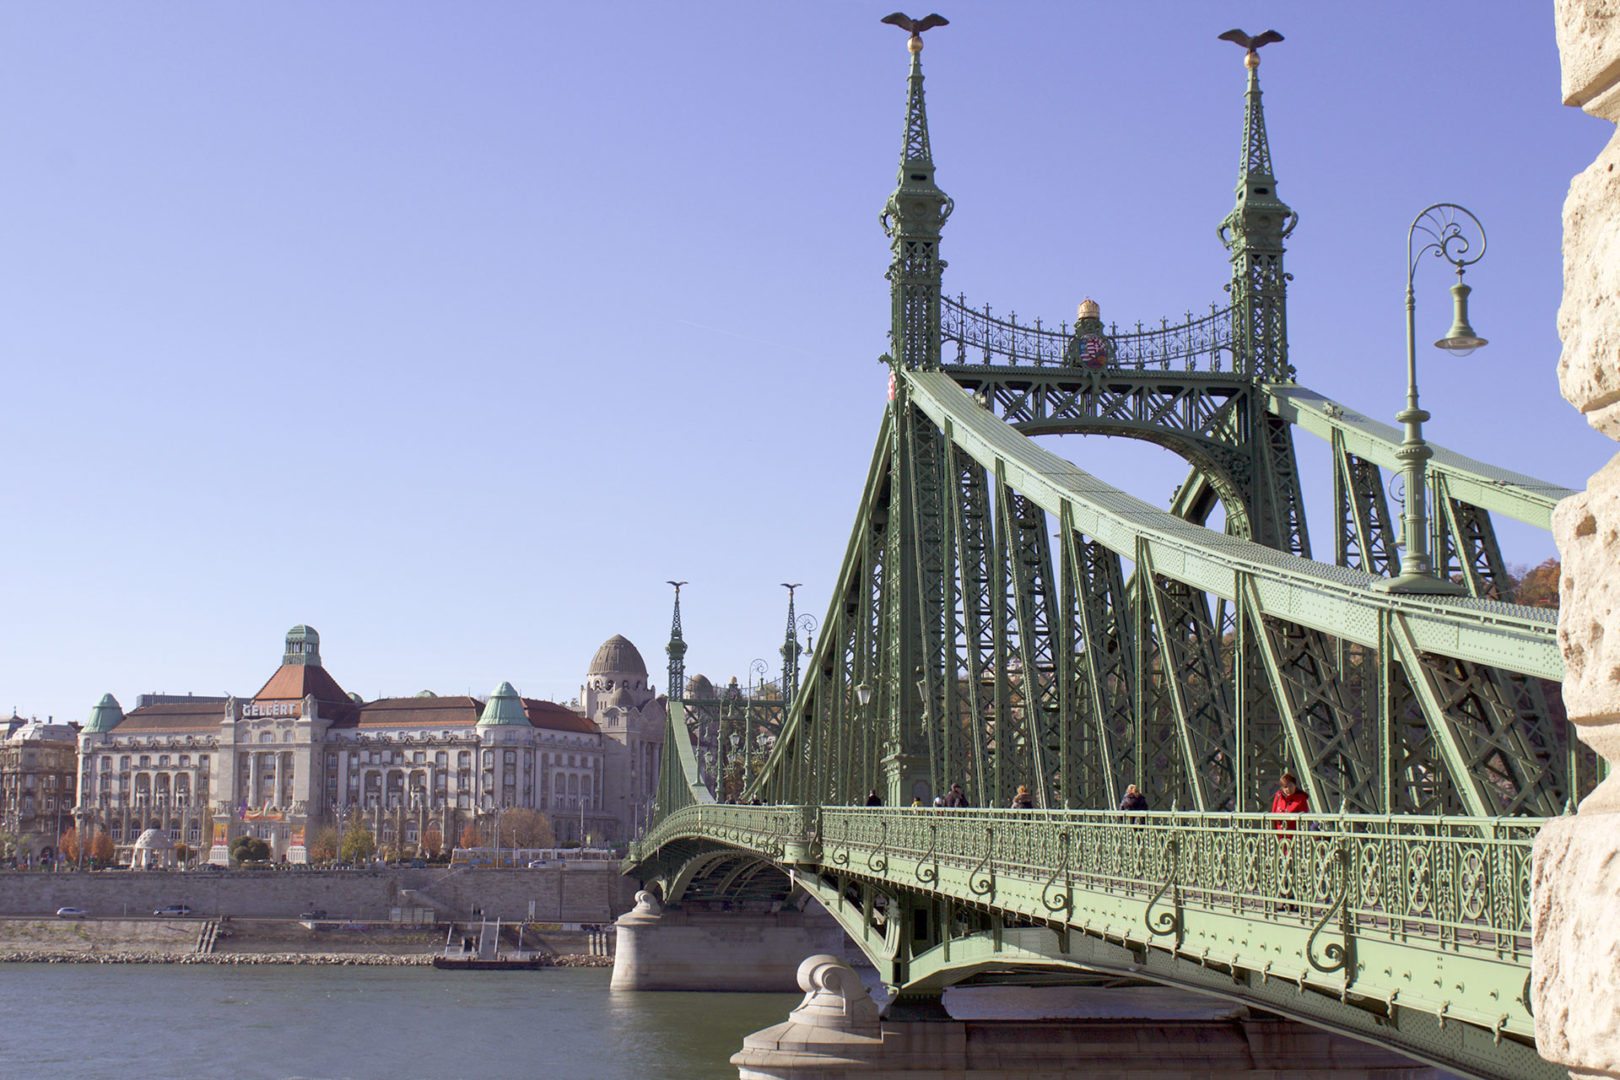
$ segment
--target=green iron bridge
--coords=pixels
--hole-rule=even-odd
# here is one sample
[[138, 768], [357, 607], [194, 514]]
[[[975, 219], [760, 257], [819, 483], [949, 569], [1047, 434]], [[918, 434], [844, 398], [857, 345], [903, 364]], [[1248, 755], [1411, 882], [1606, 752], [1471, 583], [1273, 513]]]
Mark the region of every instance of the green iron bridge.
[[[1400, 432], [1298, 385], [1287, 346], [1284, 244], [1298, 218], [1277, 194], [1254, 51], [1248, 53], [1237, 204], [1219, 228], [1233, 266], [1227, 303], [1176, 325], [1105, 327], [1087, 304], [1074, 325], [1023, 324], [944, 295], [939, 240], [954, 204], [936, 184], [924, 103], [920, 37], [913, 35], [900, 178], [881, 215], [892, 246], [891, 392], [830, 606], [802, 670], [790, 612], [781, 698], [740, 744], [721, 730], [693, 743], [677, 604], [670, 649], [670, 719], [656, 815], [624, 865], [671, 905], [808, 895], [832, 912], [902, 1000], [924, 1001], [965, 980], [1071, 977], [1146, 981], [1215, 994], [1381, 1044], [1470, 1076], [1562, 1076], [1535, 1054], [1529, 989], [1531, 845], [1544, 818], [1567, 812], [1600, 779], [1597, 760], [1573, 738], [1557, 694], [1562, 671], [1552, 611], [1517, 605], [1492, 525], [1496, 514], [1544, 528], [1565, 489], [1438, 448], [1427, 463], [1430, 546], [1439, 576], [1465, 586], [1460, 597], [1387, 589], [1403, 560], [1383, 477], [1410, 461]], [[1034, 435], [1106, 435], [1148, 440], [1183, 457], [1189, 474], [1166, 509], [1130, 495], [1037, 444]], [[1312, 547], [1293, 442], [1300, 432], [1328, 441], [1334, 472], [1331, 553]], [[1315, 813], [1280, 818], [1265, 812], [1278, 775], [1293, 770]], [[715, 800], [715, 744], [745, 761], [735, 805]], [[1151, 812], [1117, 810], [1130, 783], [1147, 795]], [[970, 808], [926, 805], [958, 783]], [[1020, 785], [1032, 792], [1034, 809], [1005, 809]]]

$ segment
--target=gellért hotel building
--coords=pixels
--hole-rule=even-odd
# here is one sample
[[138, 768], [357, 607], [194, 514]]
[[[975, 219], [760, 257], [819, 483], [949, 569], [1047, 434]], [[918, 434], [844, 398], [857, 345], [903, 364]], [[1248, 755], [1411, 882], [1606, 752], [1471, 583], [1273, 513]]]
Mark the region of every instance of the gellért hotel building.
[[111, 694], [104, 696], [79, 734], [77, 818], [82, 829], [105, 828], [123, 849], [147, 829], [157, 829], [224, 864], [231, 843], [245, 831], [269, 841], [274, 858], [304, 863], [315, 829], [345, 821], [358, 809], [372, 823], [381, 843], [416, 844], [428, 830], [438, 829], [448, 849], [468, 822], [511, 808], [532, 808], [549, 813], [559, 842], [622, 843], [645, 821], [655, 794], [663, 740], [665, 703], [649, 683], [645, 662], [630, 641], [615, 635], [600, 647], [588, 666], [578, 708], [523, 697], [505, 681], [485, 699], [431, 694], [366, 701], [342, 688], [322, 664], [317, 631], [302, 624], [287, 632], [281, 664], [253, 696], [214, 698], [142, 695], [127, 714]]

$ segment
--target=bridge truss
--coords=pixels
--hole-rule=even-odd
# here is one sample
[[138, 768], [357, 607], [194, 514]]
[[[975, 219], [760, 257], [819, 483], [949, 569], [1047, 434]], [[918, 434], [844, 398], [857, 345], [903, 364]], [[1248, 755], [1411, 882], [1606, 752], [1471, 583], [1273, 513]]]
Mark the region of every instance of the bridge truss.
[[[1398, 432], [1298, 385], [1287, 351], [1283, 243], [1298, 219], [1276, 194], [1254, 54], [1250, 52], [1237, 205], [1221, 227], [1232, 261], [1231, 303], [1173, 326], [1104, 328], [1092, 304], [1072, 326], [1023, 325], [942, 295], [938, 239], [953, 205], [935, 183], [915, 42], [899, 185], [882, 215], [893, 246], [892, 388], [831, 604], [766, 762], [751, 774], [739, 806], [716, 805], [676, 702], [656, 821], [626, 864], [676, 902], [747, 888], [813, 895], [838, 917], [901, 995], [927, 995], [992, 970], [1106, 971], [1221, 994], [1388, 1045], [1479, 1077], [1555, 1075], [1534, 1053], [1529, 994], [1529, 848], [1542, 818], [1566, 812], [1602, 777], [1562, 715], [1554, 612], [1515, 605], [1492, 514], [1544, 527], [1564, 489], [1436, 448], [1427, 492], [1441, 570], [1467, 586], [1464, 598], [1375, 589], [1401, 568], [1384, 475], [1401, 461]], [[1034, 441], [1058, 433], [1147, 439], [1182, 456], [1190, 472], [1167, 509], [1154, 506], [1103, 481]], [[1314, 559], [1293, 439], [1301, 431], [1329, 442], [1334, 503], [1331, 561]], [[1315, 813], [1282, 821], [1263, 813], [1280, 772], [1296, 773]], [[955, 783], [972, 809], [927, 806]], [[1133, 783], [1153, 810], [1117, 810]], [[1004, 811], [1022, 786], [1036, 809]], [[889, 809], [861, 807], [874, 792]], [[1220, 507], [1224, 531], [1205, 527]]]

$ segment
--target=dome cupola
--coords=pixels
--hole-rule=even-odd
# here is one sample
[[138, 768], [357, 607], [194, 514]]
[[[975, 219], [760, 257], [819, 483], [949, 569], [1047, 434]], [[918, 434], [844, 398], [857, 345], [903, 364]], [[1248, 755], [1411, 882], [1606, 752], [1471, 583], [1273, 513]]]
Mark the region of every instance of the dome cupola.
[[510, 682], [503, 681], [486, 702], [478, 723], [478, 727], [513, 725], [529, 726], [529, 719], [521, 697]]
[[315, 629], [306, 625], [300, 624], [290, 629], [286, 634], [283, 665], [305, 665], [315, 667], [322, 667], [319, 652], [319, 635]]
[[113, 695], [109, 693], [104, 695], [92, 710], [88, 721], [82, 730], [86, 734], [95, 734], [109, 732], [124, 720], [124, 714], [119, 704]]
[[622, 635], [614, 635], [602, 644], [593, 657], [587, 671], [587, 676], [604, 674], [637, 676], [644, 679], [648, 673], [644, 660], [634, 645]]

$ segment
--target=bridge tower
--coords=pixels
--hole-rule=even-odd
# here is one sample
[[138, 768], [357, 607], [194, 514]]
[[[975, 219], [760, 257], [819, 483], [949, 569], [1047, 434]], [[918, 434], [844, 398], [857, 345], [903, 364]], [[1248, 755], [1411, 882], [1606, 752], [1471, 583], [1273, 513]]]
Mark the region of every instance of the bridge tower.
[[674, 588], [674, 600], [670, 638], [666, 646], [666, 652], [668, 656], [667, 695], [670, 700], [681, 700], [685, 695], [684, 659], [687, 648], [682, 632], [680, 601], [680, 589], [686, 582], [669, 581]]
[[782, 698], [785, 704], [790, 707], [799, 685], [800, 661], [803, 650], [797, 639], [797, 619], [795, 605], [795, 595], [798, 584], [783, 583], [789, 594], [785, 635], [780, 651], [782, 658]]
[[[1239, 43], [1248, 47], [1243, 61], [1247, 72], [1242, 140], [1235, 204], [1217, 230], [1230, 255], [1232, 274], [1229, 288], [1233, 305], [1234, 367], [1256, 382], [1293, 383], [1295, 370], [1289, 362], [1286, 313], [1287, 275], [1284, 268], [1284, 243], [1298, 223], [1298, 214], [1279, 197], [1259, 86], [1260, 46], [1282, 38], [1273, 31], [1254, 39], [1242, 37]], [[1252, 453], [1250, 525], [1253, 540], [1307, 558], [1311, 556], [1290, 426], [1256, 408], [1250, 410], [1252, 428], [1248, 435]], [[1213, 507], [1213, 492], [1205, 492], [1198, 512], [1189, 516], [1202, 521]], [[1201, 486], [1189, 484], [1189, 497]]]
[[[946, 491], [944, 487], [945, 451], [938, 429], [911, 404], [904, 380], [891, 376], [889, 437], [892, 441], [886, 491], [872, 525], [883, 529], [882, 551], [872, 553], [892, 587], [881, 588], [879, 620], [883, 633], [870, 714], [882, 728], [881, 769], [884, 802], [893, 806], [932, 796], [932, 777], [938, 774], [926, 723], [918, 723], [927, 702], [939, 701], [946, 597], [942, 559]], [[911, 24], [907, 46], [910, 57], [903, 139], [896, 185], [879, 218], [891, 244], [892, 260], [886, 275], [891, 289], [890, 365], [897, 370], [934, 370], [940, 368], [942, 272], [946, 264], [939, 254], [941, 232], [955, 204], [937, 184], [928, 127], [921, 62], [924, 26]]]

